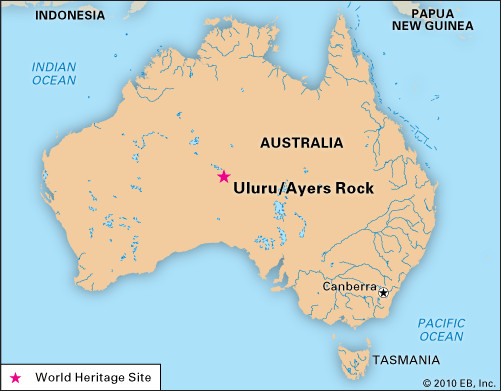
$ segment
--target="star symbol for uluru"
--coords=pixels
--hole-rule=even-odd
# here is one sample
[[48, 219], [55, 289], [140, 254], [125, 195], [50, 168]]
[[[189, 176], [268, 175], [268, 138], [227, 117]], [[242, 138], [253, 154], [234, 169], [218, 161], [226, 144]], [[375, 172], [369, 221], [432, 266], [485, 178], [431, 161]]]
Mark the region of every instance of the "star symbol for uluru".
[[220, 178], [220, 183], [224, 181], [226, 181], [228, 184], [228, 177], [232, 174], [227, 174], [224, 169], [222, 174], [217, 174]]

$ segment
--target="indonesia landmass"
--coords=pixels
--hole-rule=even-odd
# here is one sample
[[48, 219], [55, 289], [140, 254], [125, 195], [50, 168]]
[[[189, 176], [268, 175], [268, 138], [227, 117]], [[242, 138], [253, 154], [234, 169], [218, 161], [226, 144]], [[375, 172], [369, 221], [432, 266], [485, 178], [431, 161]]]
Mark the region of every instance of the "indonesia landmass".
[[[79, 273], [74, 283], [89, 291], [103, 290], [124, 274], [153, 272], [158, 262], [177, 252], [184, 252], [206, 243], [222, 243], [246, 251], [257, 266], [263, 279], [274, 266], [280, 265], [277, 290], [293, 288], [299, 297], [299, 306], [305, 314], [330, 324], [340, 320], [355, 328], [370, 318], [386, 318], [392, 301], [410, 270], [421, 261], [435, 223], [435, 188], [416, 160], [416, 153], [406, 147], [399, 125], [376, 108], [368, 62], [352, 50], [352, 41], [342, 15], [338, 18], [327, 48], [328, 63], [325, 76], [318, 89], [310, 89], [264, 58], [279, 31], [276, 26], [254, 27], [230, 17], [223, 18], [232, 27], [218, 28], [219, 18], [208, 22], [214, 26], [200, 47], [197, 58], [184, 58], [176, 49], [165, 50], [153, 58], [142, 76], [124, 86], [123, 99], [113, 117], [67, 136], [43, 156], [45, 189], [41, 193], [66, 231], [68, 241], [77, 258]], [[342, 140], [340, 148], [260, 148], [264, 138], [306, 137]], [[274, 185], [279, 191], [254, 194], [252, 185]], [[236, 192], [240, 183], [249, 183], [251, 192]], [[304, 189], [302, 194], [290, 190], [291, 186]]]

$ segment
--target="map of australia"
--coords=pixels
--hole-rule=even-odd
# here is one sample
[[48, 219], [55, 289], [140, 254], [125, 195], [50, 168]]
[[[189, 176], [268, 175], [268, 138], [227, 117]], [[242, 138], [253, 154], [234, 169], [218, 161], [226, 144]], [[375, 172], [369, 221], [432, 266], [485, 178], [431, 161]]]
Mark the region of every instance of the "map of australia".
[[177, 252], [184, 252], [206, 243], [221, 243], [247, 251], [263, 278], [278, 264], [277, 290], [292, 288], [298, 293], [300, 309], [306, 314], [329, 324], [342, 320], [355, 328], [368, 319], [387, 317], [392, 300], [411, 269], [420, 263], [435, 223], [434, 197], [436, 185], [432, 185], [417, 161], [416, 153], [406, 147], [399, 125], [376, 108], [368, 63], [362, 56], [353, 53], [351, 39], [343, 17], [339, 17], [327, 48], [328, 63], [323, 81], [317, 89], [310, 89], [264, 58], [280, 30], [275, 26], [256, 27], [226, 16], [227, 28], [218, 27], [219, 19], [208, 21], [215, 26], [201, 44], [197, 58], [186, 58], [173, 48], [159, 52], [142, 76], [124, 86], [123, 99], [113, 117], [68, 136], [43, 156], [45, 189], [41, 193], [64, 228], [69, 243], [77, 258], [79, 273], [74, 283], [89, 291], [103, 290], [123, 275], [153, 272], [158, 262]]

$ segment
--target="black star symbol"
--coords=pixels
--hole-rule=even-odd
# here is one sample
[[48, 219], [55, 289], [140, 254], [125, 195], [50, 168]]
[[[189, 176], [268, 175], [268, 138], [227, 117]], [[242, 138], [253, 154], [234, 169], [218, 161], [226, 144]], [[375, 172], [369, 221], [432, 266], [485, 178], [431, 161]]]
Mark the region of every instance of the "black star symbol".
[[387, 288], [383, 287], [382, 286], [379, 290], [379, 295], [381, 298], [385, 298], [388, 297], [389, 292]]

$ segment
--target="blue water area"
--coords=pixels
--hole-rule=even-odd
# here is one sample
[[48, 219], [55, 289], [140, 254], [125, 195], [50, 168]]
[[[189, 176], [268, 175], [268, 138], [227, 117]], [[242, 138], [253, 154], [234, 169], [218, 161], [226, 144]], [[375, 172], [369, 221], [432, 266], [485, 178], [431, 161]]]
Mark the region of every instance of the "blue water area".
[[[106, 12], [106, 22], [35, 21], [33, 7], [2, 7], [2, 130], [1, 134], [2, 194], [1, 354], [4, 363], [121, 363], [162, 362], [162, 388], [261, 388], [380, 389], [421, 388], [423, 378], [456, 378], [465, 376], [493, 380], [499, 387], [499, 305], [499, 104], [499, 3], [447, 2], [439, 7], [459, 8], [458, 18], [473, 20], [474, 32], [392, 32], [391, 21], [402, 17], [391, 3], [331, 2], [280, 2], [150, 3], [124, 21], [130, 3], [91, 3]], [[416, 150], [417, 159], [433, 183], [438, 183], [436, 225], [422, 262], [408, 274], [392, 304], [388, 318], [371, 320], [354, 330], [343, 324], [327, 325], [302, 314], [295, 291], [270, 292], [272, 281], [260, 279], [256, 266], [244, 251], [221, 244], [205, 245], [160, 262], [153, 274], [123, 276], [103, 292], [88, 292], [75, 285], [78, 255], [73, 253], [56, 215], [40, 196], [40, 186], [45, 177], [41, 154], [59, 143], [64, 136], [112, 117], [122, 97], [121, 89], [143, 71], [160, 49], [174, 47], [187, 57], [195, 56], [210, 26], [203, 25], [204, 19], [232, 15], [239, 20], [261, 26], [275, 22], [280, 31], [276, 40], [280, 52], [271, 52], [265, 57], [297, 80], [307, 75], [306, 86], [316, 89], [325, 73], [330, 35], [339, 13], [345, 16], [358, 53], [371, 60], [378, 107], [400, 123], [408, 146]], [[438, 354], [442, 365], [429, 367], [369, 365], [365, 376], [354, 383], [344, 376], [337, 350], [340, 343], [349, 350], [365, 349], [370, 338], [372, 354]], [[465, 318], [464, 338], [459, 342], [420, 341], [419, 318]], [[64, 61], [75, 62], [76, 85], [33, 85], [33, 62]], [[179, 107], [180, 120], [191, 108]], [[144, 148], [144, 138], [136, 144]]]
[[303, 227], [299, 233], [299, 237], [302, 238], [304, 237], [307, 224], [304, 218], [301, 216], [296, 212], [294, 212], [295, 216], [296, 216], [301, 219], [304, 224]]
[[284, 218], [286, 215], [284, 208], [284, 207], [286, 203], [284, 202], [274, 201], [274, 211], [275, 215], [274, 217], [275, 219], [284, 221]]
[[280, 246], [282, 246], [286, 243], [287, 239], [285, 231], [280, 227], [277, 227], [278, 231], [279, 231], [280, 239], [281, 241]]
[[271, 238], [267, 238], [261, 235], [257, 235], [259, 236], [254, 240], [254, 242], [259, 244], [259, 247], [265, 249], [263, 250], [267, 250], [274, 249], [274, 245], [275, 239]]

